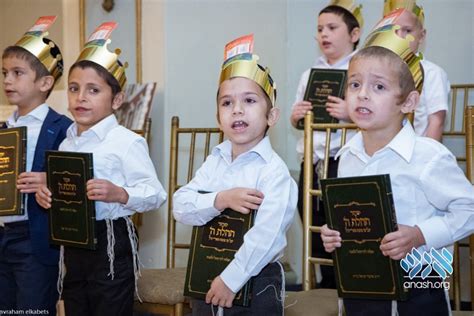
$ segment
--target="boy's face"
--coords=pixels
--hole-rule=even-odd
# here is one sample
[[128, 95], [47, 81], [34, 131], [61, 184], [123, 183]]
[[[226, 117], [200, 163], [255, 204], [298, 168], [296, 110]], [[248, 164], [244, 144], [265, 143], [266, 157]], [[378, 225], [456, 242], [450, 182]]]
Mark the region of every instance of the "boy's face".
[[249, 150], [259, 143], [264, 137], [267, 127], [275, 124], [278, 119], [278, 109], [274, 108], [269, 109], [264, 92], [256, 83], [249, 79], [240, 77], [236, 77], [221, 83], [217, 99], [217, 105], [218, 109], [217, 118], [220, 127], [224, 133], [232, 143], [232, 150], [233, 158]]
[[[45, 101], [45, 96], [44, 92], [48, 91], [51, 85], [47, 85], [47, 78], [45, 77], [36, 79], [36, 74], [27, 61], [23, 59], [15, 57], [7, 57], [2, 60], [3, 88], [9, 103], [18, 106], [21, 115], [27, 113], [31, 110]], [[52, 82], [54, 85], [54, 80]]]
[[409, 33], [414, 37], [414, 41], [410, 42], [410, 48], [412, 52], [417, 53], [420, 45], [423, 41], [426, 35], [426, 31], [418, 20], [416, 16], [411, 12], [403, 9], [403, 13], [397, 18], [396, 23], [402, 27], [396, 32], [400, 37], [405, 38]]
[[401, 128], [404, 114], [413, 111], [416, 105], [418, 100], [413, 100], [413, 94], [418, 94], [413, 90], [405, 100], [400, 100], [401, 92], [399, 84], [399, 75], [397, 71], [387, 58], [365, 57], [360, 57], [351, 61], [348, 72], [348, 83], [346, 93], [346, 99], [349, 115], [352, 121], [364, 132], [369, 133], [382, 139], [390, 139], [394, 137]]
[[348, 28], [343, 19], [343, 17], [333, 13], [323, 13], [318, 17], [317, 36], [317, 40], [321, 51], [331, 64], [348, 55], [353, 51], [354, 45], [358, 40], [360, 35], [359, 28], [354, 28], [350, 34]]
[[73, 116], [78, 128], [79, 135], [93, 126], [109, 115], [115, 110], [119, 108], [123, 100], [123, 94], [119, 93], [114, 97], [112, 97], [112, 89], [103, 78], [99, 76], [97, 72], [92, 68], [85, 68], [75, 67], [69, 75], [68, 84], [68, 108]]

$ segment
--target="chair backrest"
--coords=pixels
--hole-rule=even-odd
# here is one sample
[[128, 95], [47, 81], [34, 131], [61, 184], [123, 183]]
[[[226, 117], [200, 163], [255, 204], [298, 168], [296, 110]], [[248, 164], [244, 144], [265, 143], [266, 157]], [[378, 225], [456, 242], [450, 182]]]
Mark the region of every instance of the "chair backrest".
[[465, 168], [466, 156], [464, 151], [465, 131], [465, 116], [466, 108], [470, 105], [474, 105], [474, 84], [452, 84], [451, 88], [448, 111], [447, 111], [443, 135], [443, 144], [449, 148], [454, 154], [461, 167]]
[[[451, 150], [455, 156], [461, 168], [463, 168], [468, 178], [472, 182], [474, 181], [472, 153], [469, 149], [472, 143], [472, 133], [467, 132], [472, 129], [472, 118], [470, 115], [471, 110], [470, 107], [474, 105], [474, 84], [453, 84], [451, 87], [448, 112], [447, 112], [443, 134], [443, 144]], [[474, 251], [474, 240], [472, 236], [468, 242], [462, 241], [455, 243], [454, 248], [454, 260], [453, 264], [454, 272], [452, 276], [452, 296], [454, 304], [453, 310], [461, 310], [461, 282], [466, 279], [461, 277], [461, 265], [460, 258], [466, 257], [461, 255], [461, 250], [467, 248], [470, 256], [472, 256]], [[471, 274], [471, 285], [474, 285], [474, 267], [469, 263]], [[474, 302], [474, 291], [471, 289], [471, 301]]]
[[[454, 259], [453, 266], [454, 270], [453, 277], [453, 292], [454, 310], [461, 310], [461, 283], [467, 279], [460, 276], [462, 275], [466, 275], [465, 271], [462, 272], [460, 260], [460, 250], [463, 248], [467, 248], [467, 255], [462, 257], [469, 261], [466, 268], [469, 270], [470, 274], [469, 285], [470, 283], [470, 293], [471, 309], [474, 309], [474, 234], [467, 239], [469, 239], [468, 243], [459, 242], [455, 244], [454, 253]], [[470, 182], [474, 185], [474, 103], [464, 108], [464, 122], [465, 140], [466, 162], [466, 175]]]
[[313, 264], [326, 265], [333, 265], [332, 259], [328, 259], [313, 257], [311, 252], [312, 246], [312, 233], [320, 233], [320, 226], [313, 225], [312, 196], [321, 196], [321, 190], [313, 190], [313, 131], [317, 130], [326, 132], [326, 141], [325, 152], [323, 162], [323, 178], [327, 178], [328, 171], [330, 143], [333, 131], [337, 129], [342, 131], [341, 146], [346, 143], [346, 139], [347, 131], [357, 129], [356, 124], [313, 124], [313, 113], [309, 112], [305, 117], [304, 128], [304, 157], [303, 174], [304, 178], [303, 183], [303, 290], [307, 291], [314, 287], [313, 280], [314, 271]]
[[[193, 178], [195, 172], [204, 161], [209, 154], [211, 148], [223, 141], [223, 132], [218, 128], [185, 128], [179, 127], [179, 118], [175, 116], [172, 119], [170, 147], [170, 158], [169, 162], [170, 166], [169, 176], [168, 205], [168, 225], [167, 248], [167, 268], [175, 268], [176, 254], [177, 249], [189, 249], [189, 243], [178, 242], [177, 237], [176, 222], [172, 213], [173, 207], [173, 193]], [[187, 140], [190, 142], [184, 148], [179, 145]], [[179, 166], [180, 162], [182, 162], [183, 166]], [[185, 176], [180, 178], [180, 174]]]

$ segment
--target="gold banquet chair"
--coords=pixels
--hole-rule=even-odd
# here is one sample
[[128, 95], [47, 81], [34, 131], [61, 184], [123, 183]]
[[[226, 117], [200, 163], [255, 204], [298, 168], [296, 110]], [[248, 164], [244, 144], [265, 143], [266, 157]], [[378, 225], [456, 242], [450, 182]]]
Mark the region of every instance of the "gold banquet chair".
[[[167, 265], [165, 269], [142, 269], [142, 275], [138, 282], [138, 291], [143, 303], [135, 301], [134, 311], [158, 314], [164, 314], [172, 316], [182, 316], [189, 308], [187, 300], [183, 295], [186, 267], [176, 267], [176, 251], [189, 249], [189, 244], [178, 242], [177, 235], [177, 225], [172, 213], [173, 207], [173, 193], [192, 179], [196, 170], [204, 161], [209, 154], [211, 148], [223, 141], [223, 133], [217, 128], [179, 128], [179, 117], [173, 116], [171, 125], [169, 185], [168, 194], [168, 221], [167, 244]], [[189, 146], [184, 148], [180, 147], [180, 143], [189, 140]], [[180, 161], [184, 164], [183, 168], [178, 168]], [[185, 179], [179, 184], [181, 178]]]
[[[454, 270], [453, 277], [453, 297], [454, 301], [453, 312], [453, 316], [474, 315], [474, 259], [474, 235], [472, 235], [468, 238], [468, 242], [456, 242], [453, 266]], [[466, 105], [464, 108], [464, 120], [463, 125], [465, 134], [466, 162], [466, 175], [470, 182], [474, 184], [474, 103], [470, 106]], [[460, 311], [461, 305], [461, 281], [469, 279], [470, 300], [471, 305], [470, 310], [472, 311]], [[467, 253], [464, 258], [468, 261], [467, 267], [470, 277], [468, 278], [466, 272], [461, 270], [460, 261], [460, 251], [463, 249], [467, 249]], [[474, 90], [474, 85], [470, 88]]]
[[303, 186], [303, 291], [297, 292], [289, 292], [285, 302], [286, 308], [284, 314], [288, 316], [313, 315], [329, 316], [338, 314], [338, 301], [337, 290], [333, 289], [315, 289], [314, 278], [315, 274], [314, 265], [333, 265], [332, 259], [328, 259], [312, 257], [311, 251], [312, 247], [312, 233], [320, 233], [320, 226], [313, 226], [312, 196], [321, 196], [321, 190], [313, 190], [313, 130], [326, 131], [325, 159], [323, 161], [323, 178], [327, 178], [329, 159], [329, 146], [331, 139], [331, 133], [336, 129], [342, 130], [342, 134], [341, 147], [346, 141], [347, 131], [357, 129], [356, 124], [313, 124], [313, 113], [309, 112], [305, 117], [304, 130], [304, 165], [303, 173], [304, 177]]
[[[449, 106], [446, 117], [442, 143], [451, 150], [456, 157], [458, 163], [465, 171], [466, 175], [471, 182], [474, 183], [474, 175], [470, 173], [473, 167], [472, 147], [472, 135], [467, 132], [472, 129], [472, 119], [470, 115], [472, 111], [468, 105], [474, 106], [474, 84], [453, 84], [450, 91]], [[474, 286], [474, 279], [473, 275], [474, 269], [470, 260], [474, 254], [474, 239], [472, 236], [454, 244], [454, 256], [451, 295], [453, 302], [452, 309], [458, 312], [461, 308], [461, 286], [462, 280], [467, 280], [461, 276], [463, 272], [461, 266], [461, 259], [464, 263], [469, 261], [471, 277], [471, 287]], [[471, 302], [474, 302], [474, 292], [471, 288]]]

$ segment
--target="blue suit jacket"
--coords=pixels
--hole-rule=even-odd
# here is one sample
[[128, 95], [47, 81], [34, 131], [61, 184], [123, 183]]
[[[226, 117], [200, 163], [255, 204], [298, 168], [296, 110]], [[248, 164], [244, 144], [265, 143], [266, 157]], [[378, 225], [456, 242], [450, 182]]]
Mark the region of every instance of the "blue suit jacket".
[[[39, 206], [36, 201], [34, 193], [30, 193], [28, 199], [27, 206], [29, 222], [30, 234], [33, 252], [43, 264], [52, 265], [58, 265], [59, 255], [58, 247], [49, 245], [48, 211]], [[72, 122], [70, 119], [63, 115], [58, 114], [57, 112], [50, 108], [41, 128], [35, 151], [31, 172], [43, 172], [46, 170], [45, 165], [45, 150], [57, 150], [61, 142], [66, 136], [66, 131]]]

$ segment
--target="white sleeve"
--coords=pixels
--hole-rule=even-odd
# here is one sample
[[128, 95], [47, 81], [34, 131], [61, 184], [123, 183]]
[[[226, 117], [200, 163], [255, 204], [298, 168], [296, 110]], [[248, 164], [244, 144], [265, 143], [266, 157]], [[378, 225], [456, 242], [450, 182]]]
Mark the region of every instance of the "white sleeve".
[[297, 89], [295, 97], [295, 102], [293, 103], [296, 103], [303, 100], [307, 84], [309, 78], [310, 70], [311, 69], [308, 69], [301, 75], [299, 83]]
[[239, 291], [248, 280], [253, 276], [257, 275], [267, 264], [271, 262], [282, 252], [286, 245], [286, 232], [294, 218], [297, 198], [297, 185], [289, 175], [283, 171], [268, 177], [262, 181], [262, 185], [259, 189], [264, 195], [264, 199], [257, 212], [255, 223], [253, 227], [245, 234], [243, 244], [237, 252], [234, 258], [220, 275], [225, 284], [235, 293]]
[[439, 111], [448, 111], [448, 98], [450, 90], [450, 84], [446, 73], [443, 69], [436, 65], [431, 63], [427, 65], [425, 72], [425, 80], [422, 92], [422, 98], [427, 110], [427, 115], [430, 115]]
[[173, 214], [176, 220], [184, 224], [197, 226], [205, 224], [220, 213], [214, 206], [215, 199], [218, 192], [205, 192], [209, 185], [209, 177], [208, 173], [215, 169], [214, 166], [215, 165], [213, 156], [209, 156], [203, 164], [197, 171], [195, 177], [187, 184], [174, 193], [173, 200]]
[[420, 180], [423, 187], [425, 195], [429, 202], [439, 210], [437, 214], [418, 224], [424, 236], [427, 248], [440, 248], [451, 244], [471, 234], [474, 230], [474, 191], [473, 187], [457, 164], [454, 156], [447, 151], [443, 151], [434, 157], [429, 163], [421, 175]]
[[146, 142], [143, 138], [139, 138], [131, 144], [127, 153], [125, 154], [122, 169], [125, 179], [125, 184], [123, 187], [129, 195], [129, 199], [125, 207], [138, 212], [143, 212], [159, 208], [166, 200], [167, 194], [161, 183], [158, 180], [154, 166], [151, 160]]

